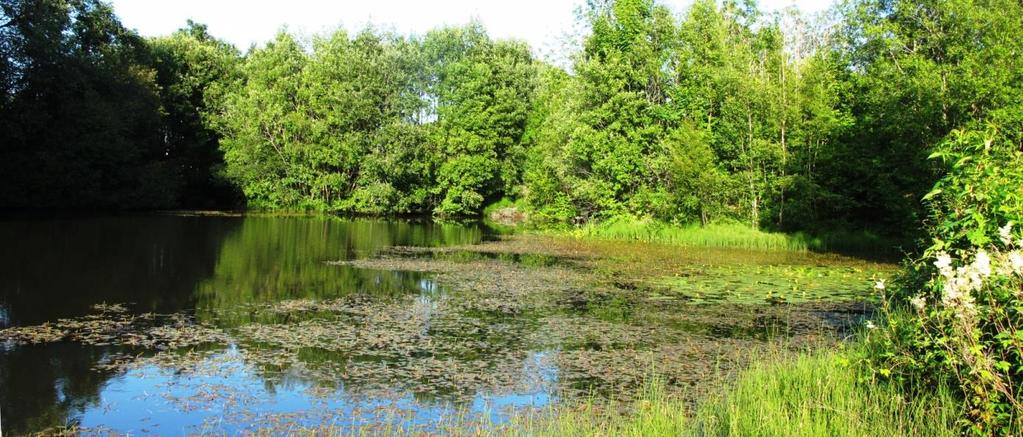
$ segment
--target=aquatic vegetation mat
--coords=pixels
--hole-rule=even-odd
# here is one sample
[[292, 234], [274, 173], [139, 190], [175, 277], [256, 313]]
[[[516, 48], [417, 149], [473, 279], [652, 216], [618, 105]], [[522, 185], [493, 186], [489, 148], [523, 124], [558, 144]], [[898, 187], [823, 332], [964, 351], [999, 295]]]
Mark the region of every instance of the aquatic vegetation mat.
[[[300, 429], [342, 416], [357, 426], [421, 427], [423, 410], [435, 426], [444, 412], [472, 410], [486, 416], [480, 406], [501, 399], [524, 399], [504, 405], [511, 410], [585, 401], [593, 396], [628, 401], [641, 392], [651, 375], [657, 375], [671, 394], [693, 400], [743, 367], [753, 353], [778, 340], [793, 347], [837, 340], [872, 309], [856, 290], [884, 269], [844, 260], [827, 266], [776, 255], [754, 255], [743, 263], [724, 255], [669, 251], [652, 245], [597, 243], [590, 245], [547, 237], [518, 236], [475, 245], [434, 248], [395, 247], [363, 259], [325, 261], [329, 267], [388, 272], [418, 272], [424, 278], [416, 289], [403, 294], [348, 293], [338, 297], [285, 299], [167, 314], [137, 313], [131, 304], [99, 304], [87, 315], [0, 330], [0, 346], [12, 348], [43, 344], [78, 344], [102, 349], [102, 358], [92, 367], [96, 372], [159, 382], [139, 402], [159, 402], [179, 411], [217, 411], [201, 425], [210, 429]], [[283, 413], [267, 411], [262, 391], [297, 390], [304, 400], [300, 410]]]

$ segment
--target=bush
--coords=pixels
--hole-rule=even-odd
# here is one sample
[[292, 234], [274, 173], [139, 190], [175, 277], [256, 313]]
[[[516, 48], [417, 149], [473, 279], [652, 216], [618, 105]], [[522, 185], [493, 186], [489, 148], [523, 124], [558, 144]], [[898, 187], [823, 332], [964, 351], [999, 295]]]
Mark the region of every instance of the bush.
[[[1023, 330], [1023, 238], [1013, 226], [1023, 220], [1023, 155], [1014, 142], [989, 129], [985, 132], [956, 132], [932, 157], [941, 159], [949, 165], [948, 172], [925, 198], [931, 207], [932, 217], [929, 232], [934, 242], [920, 258], [909, 265], [904, 278], [883, 309], [887, 322], [867, 341], [876, 352], [873, 361], [874, 371], [880, 376], [914, 384], [951, 383], [958, 392], [965, 407], [964, 425], [981, 434], [1023, 433]], [[876, 288], [886, 291], [882, 282]]]

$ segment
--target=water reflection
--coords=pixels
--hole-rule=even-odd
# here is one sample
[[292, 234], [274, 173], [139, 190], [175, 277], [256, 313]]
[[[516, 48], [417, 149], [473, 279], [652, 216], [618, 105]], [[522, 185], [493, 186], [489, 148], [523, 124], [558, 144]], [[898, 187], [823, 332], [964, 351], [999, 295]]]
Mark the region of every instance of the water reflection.
[[[262, 384], [259, 375], [250, 368], [238, 365], [239, 350], [231, 349], [213, 360], [226, 363], [220, 371], [209, 375], [183, 377], [163, 368], [148, 366], [111, 379], [103, 390], [102, 403], [84, 411], [78, 419], [81, 426], [95, 430], [107, 427], [122, 433], [139, 434], [165, 433], [178, 434], [208, 430], [229, 435], [260, 429], [290, 429], [331, 425], [342, 433], [352, 428], [384, 423], [395, 423], [399, 426], [427, 429], [462, 408], [447, 401], [431, 399], [420, 393], [401, 391], [370, 397], [351, 392], [344, 386], [329, 389], [298, 379], [289, 383], [270, 386]], [[478, 392], [469, 405], [471, 411], [491, 413], [486, 419], [496, 424], [508, 419], [500, 414], [510, 408], [541, 407], [552, 400], [543, 391], [504, 396]], [[530, 360], [539, 362], [539, 357]]]
[[5, 247], [0, 253], [0, 301], [7, 306], [9, 323], [18, 326], [40, 323], [62, 317], [71, 317], [88, 313], [91, 306], [98, 302], [133, 302], [139, 311], [172, 312], [191, 307], [195, 301], [194, 289], [197, 283], [213, 275], [222, 242], [226, 236], [237, 230], [243, 219], [160, 216], [146, 217], [117, 217], [29, 219], [0, 221], [0, 239]]
[[[813, 266], [825, 259], [807, 259], [802, 266], [771, 266], [747, 262], [709, 263], [716, 254], [673, 261], [678, 248], [666, 248], [666, 258], [651, 257], [649, 245], [614, 246], [598, 258], [585, 255], [567, 239], [559, 250], [548, 239], [520, 238], [485, 245], [428, 250], [421, 246], [468, 245], [486, 239], [488, 230], [474, 226], [314, 217], [143, 216], [0, 221], [0, 239], [9, 245], [0, 254], [0, 315], [9, 328], [0, 331], [0, 409], [5, 432], [15, 435], [67, 424], [139, 434], [236, 433], [255, 427], [272, 427], [271, 435], [300, 426], [426, 426], [467, 411], [500, 423], [507, 407], [543, 406], [552, 401], [637, 392], [646, 384], [654, 364], [668, 385], [683, 390], [735, 369], [776, 325], [819, 337], [822, 314], [838, 314], [848, 327], [862, 310], [816, 301], [804, 307], [742, 303], [691, 304], [694, 294], [720, 293], [744, 284], [759, 292], [763, 281], [735, 282], [739, 277], [771, 278], [781, 286], [818, 287], [830, 292], [870, 282], [871, 270]], [[617, 257], [629, 248], [644, 254], [634, 259]], [[659, 272], [645, 277], [630, 270]]]
[[[0, 328], [32, 325], [89, 314], [93, 305], [104, 302], [129, 304], [134, 313], [194, 313], [198, 319], [226, 328], [248, 322], [242, 307], [290, 299], [339, 297], [355, 293], [386, 296], [407, 293], [430, 295], [438, 292], [436, 284], [422, 274], [328, 266], [325, 262], [370, 256], [384, 248], [397, 245], [430, 246], [477, 243], [485, 236], [481, 227], [394, 221], [350, 220], [322, 217], [251, 217], [154, 215], [150, 216], [17, 218], [0, 219], [0, 238], [5, 248], [0, 253]], [[152, 402], [132, 402], [140, 385], [168, 383], [159, 379], [145, 382], [132, 373], [111, 379], [113, 373], [93, 369], [118, 349], [61, 342], [39, 345], [0, 347], [0, 407], [4, 431], [13, 435], [76, 422], [84, 424], [110, 423], [120, 431], [120, 424], [138, 432], [146, 432], [134, 424], [112, 421], [112, 417], [131, 417], [133, 409], [154, 407]], [[150, 415], [150, 421], [186, 426], [199, 419], [186, 414], [168, 412], [168, 417]], [[250, 374], [241, 373], [218, 383], [253, 384], [275, 390]], [[179, 429], [149, 430], [153, 432], [177, 433]], [[303, 390], [299, 385], [285, 391]]]

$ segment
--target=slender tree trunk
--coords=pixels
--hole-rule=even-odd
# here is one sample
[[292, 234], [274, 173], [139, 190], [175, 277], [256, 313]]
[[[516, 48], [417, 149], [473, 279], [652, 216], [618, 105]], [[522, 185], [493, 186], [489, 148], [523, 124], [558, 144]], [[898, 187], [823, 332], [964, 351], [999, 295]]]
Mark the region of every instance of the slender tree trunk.
[[748, 178], [751, 200], [751, 215], [752, 225], [754, 229], [759, 229], [759, 222], [760, 218], [759, 207], [759, 196], [756, 189], [756, 174], [757, 167], [754, 161], [753, 152], [753, 139], [754, 135], [753, 126], [752, 109], [747, 105], [748, 138], [747, 143], [748, 148], [746, 152], [748, 160]]
[[782, 155], [781, 172], [780, 199], [778, 219], [779, 228], [783, 226], [784, 222], [785, 194], [785, 179], [787, 168], [787, 149], [786, 138], [787, 116], [787, 87], [785, 71], [786, 69], [784, 54], [782, 54], [782, 60], [780, 68], [781, 80], [781, 111], [780, 136]]

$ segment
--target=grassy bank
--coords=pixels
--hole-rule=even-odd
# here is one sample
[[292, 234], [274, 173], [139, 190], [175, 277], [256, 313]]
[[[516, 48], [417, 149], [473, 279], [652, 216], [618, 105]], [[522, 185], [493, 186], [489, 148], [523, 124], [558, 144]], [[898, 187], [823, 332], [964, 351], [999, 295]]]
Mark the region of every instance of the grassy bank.
[[574, 231], [574, 235], [593, 238], [657, 242], [696, 247], [736, 248], [762, 250], [784, 250], [805, 251], [813, 248], [813, 241], [802, 235], [791, 235], [761, 231], [742, 224], [716, 224], [705, 226], [677, 226], [654, 221], [614, 220], [580, 228]]
[[803, 353], [776, 352], [761, 356], [731, 384], [715, 391], [695, 404], [670, 395], [656, 379], [632, 405], [618, 405], [596, 400], [572, 407], [555, 408], [513, 418], [509, 423], [498, 424], [461, 415], [450, 417], [428, 430], [391, 423], [352, 428], [341, 425], [313, 428], [292, 428], [255, 431], [252, 435], [291, 435], [295, 436], [436, 435], [523, 437], [593, 437], [610, 436], [633, 437], [715, 436], [813, 437], [853, 436], [960, 436], [956, 422], [960, 415], [959, 402], [943, 388], [927, 388], [911, 399], [897, 387], [862, 379], [850, 362], [860, 356], [860, 351], [821, 349]]
[[848, 364], [858, 353], [847, 351], [820, 350], [801, 354], [779, 353], [757, 359], [751, 367], [740, 374], [734, 383], [699, 403], [690, 415], [686, 403], [668, 396], [654, 384], [644, 397], [633, 406], [634, 413], [623, 415], [602, 412], [609, 409], [588, 405], [559, 413], [547, 419], [529, 420], [524, 435], [565, 436], [674, 436], [678, 435], [749, 436], [903, 436], [958, 436], [955, 420], [959, 417], [957, 401], [944, 389], [932, 389], [913, 399], [907, 399], [900, 389], [884, 384], [861, 380], [857, 371]]
[[896, 243], [869, 232], [835, 231], [813, 236], [803, 233], [790, 234], [760, 230], [744, 224], [675, 225], [657, 221], [620, 218], [581, 227], [569, 231], [574, 237], [655, 242], [692, 247], [723, 248], [761, 250], [812, 251], [828, 251], [852, 254], [862, 254], [876, 256], [880, 254], [897, 255]]

